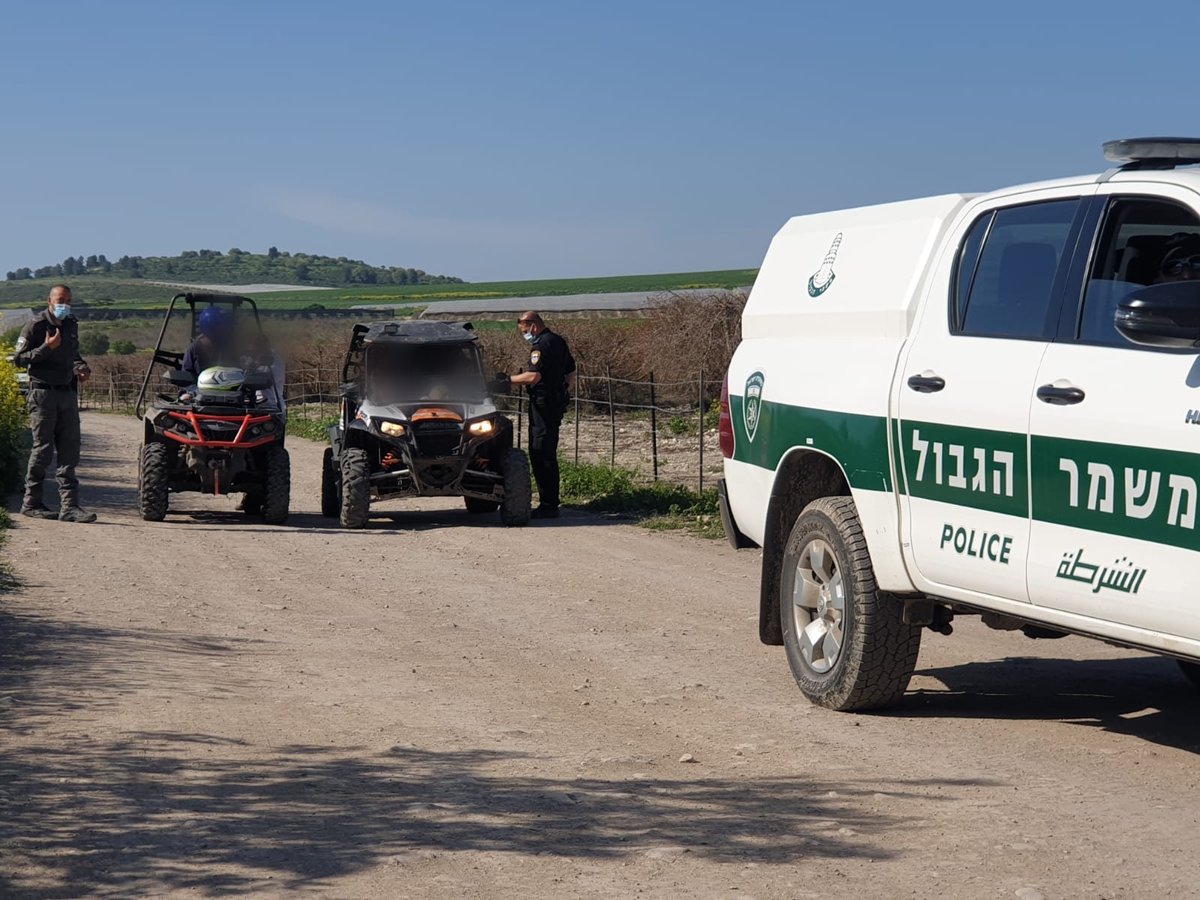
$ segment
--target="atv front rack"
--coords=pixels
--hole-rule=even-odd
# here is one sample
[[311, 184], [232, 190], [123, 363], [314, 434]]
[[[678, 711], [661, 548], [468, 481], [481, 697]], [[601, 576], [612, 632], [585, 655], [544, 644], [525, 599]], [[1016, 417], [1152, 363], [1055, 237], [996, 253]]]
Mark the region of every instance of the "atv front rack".
[[[163, 436], [184, 445], [209, 449], [251, 449], [279, 440], [280, 434], [274, 429], [252, 438], [248, 436], [256, 427], [273, 421], [276, 416], [269, 414], [220, 415], [190, 412], [167, 411], [167, 418], [188, 424], [195, 437], [189, 437], [167, 429], [163, 429]], [[227, 425], [239, 425], [233, 440], [224, 440], [209, 436], [212, 431], [225, 432], [232, 430]]]

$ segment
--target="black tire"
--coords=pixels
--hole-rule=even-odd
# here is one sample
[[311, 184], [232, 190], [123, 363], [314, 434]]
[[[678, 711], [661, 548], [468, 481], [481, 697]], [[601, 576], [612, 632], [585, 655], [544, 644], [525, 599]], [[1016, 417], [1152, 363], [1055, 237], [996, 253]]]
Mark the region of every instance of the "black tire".
[[518, 449], [508, 449], [501, 459], [500, 471], [503, 477], [505, 495], [500, 507], [500, 519], [505, 526], [516, 527], [527, 525], [530, 519], [532, 502], [532, 487], [528, 459], [526, 453]]
[[1176, 660], [1182, 673], [1194, 686], [1200, 688], [1200, 664], [1195, 663], [1182, 660]]
[[[838, 711], [863, 710], [885, 706], [897, 700], [906, 689], [918, 657], [922, 627], [903, 623], [903, 605], [877, 588], [867, 544], [851, 497], [826, 497], [811, 502], [796, 521], [785, 548], [782, 562], [780, 605], [784, 643], [790, 668], [803, 694], [814, 704]], [[798, 578], [802, 589], [795, 591]]]
[[338, 516], [341, 502], [338, 475], [338, 470], [334, 461], [332, 447], [325, 449], [323, 456], [320, 507], [322, 516], [333, 518]]
[[368, 520], [370, 494], [369, 483], [369, 466], [366, 451], [359, 449], [345, 449], [342, 454], [340, 465], [342, 492], [341, 491], [340, 523], [343, 528], [356, 529], [364, 527]]
[[493, 501], [470, 497], [463, 497], [466, 509], [469, 514], [478, 515], [492, 513], [499, 509], [502, 504], [498, 501]]
[[288, 452], [283, 446], [276, 444], [268, 448], [266, 455], [266, 473], [264, 489], [262, 493], [262, 513], [264, 521], [270, 524], [283, 524], [288, 518], [290, 502], [290, 457]]
[[144, 445], [141, 449], [139, 463], [138, 504], [141, 517], [147, 521], [162, 521], [167, 514], [169, 502], [169, 478], [171, 463], [171, 449], [162, 443], [153, 442]]

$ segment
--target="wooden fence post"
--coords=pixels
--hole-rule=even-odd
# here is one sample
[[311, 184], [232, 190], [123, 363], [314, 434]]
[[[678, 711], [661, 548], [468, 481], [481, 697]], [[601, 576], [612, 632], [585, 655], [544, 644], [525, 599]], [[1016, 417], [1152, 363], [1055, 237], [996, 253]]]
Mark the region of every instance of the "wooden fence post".
[[657, 438], [657, 412], [655, 378], [652, 370], [649, 375], [651, 430], [652, 451], [653, 481], [658, 482], [658, 461]]
[[704, 424], [705, 413], [704, 402], [704, 388], [705, 384], [704, 371], [702, 368], [699, 375], [699, 389], [698, 393], [699, 409], [699, 464], [698, 489], [702, 494], [704, 487]]

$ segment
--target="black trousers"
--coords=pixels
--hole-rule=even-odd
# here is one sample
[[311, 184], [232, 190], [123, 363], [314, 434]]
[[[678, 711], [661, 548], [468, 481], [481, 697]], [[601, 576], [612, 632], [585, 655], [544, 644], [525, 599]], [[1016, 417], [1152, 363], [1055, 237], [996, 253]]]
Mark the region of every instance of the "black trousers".
[[535, 398], [530, 404], [528, 449], [531, 465], [539, 496], [539, 506], [557, 508], [560, 501], [559, 493], [560, 481], [558, 454], [560, 426], [566, 408], [540, 403]]
[[78, 482], [76, 468], [80, 460], [81, 436], [78, 397], [75, 390], [51, 390], [34, 388], [29, 390], [27, 400], [33, 443], [26, 474], [24, 506], [43, 504], [43, 482], [52, 458], [56, 458], [57, 468], [56, 472], [61, 504], [64, 508], [78, 505]]

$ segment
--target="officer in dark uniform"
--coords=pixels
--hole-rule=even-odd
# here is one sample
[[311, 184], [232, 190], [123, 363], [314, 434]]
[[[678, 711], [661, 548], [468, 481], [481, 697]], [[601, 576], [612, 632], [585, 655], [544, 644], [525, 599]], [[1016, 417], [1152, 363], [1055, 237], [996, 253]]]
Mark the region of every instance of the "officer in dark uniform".
[[568, 404], [576, 365], [566, 342], [562, 337], [548, 329], [538, 312], [529, 311], [522, 314], [517, 326], [531, 346], [527, 370], [511, 377], [511, 383], [525, 385], [529, 398], [529, 456], [539, 495], [539, 505], [532, 512], [533, 518], [556, 518], [559, 514], [559, 467], [557, 455], [560, 425]]
[[[15, 364], [27, 368], [29, 377], [28, 404], [33, 445], [29, 460], [21, 512], [26, 516], [84, 523], [95, 521], [96, 515], [80, 508], [78, 501], [79, 483], [75, 473], [80, 458], [81, 440], [77, 386], [90, 376], [91, 371], [79, 353], [78, 324], [71, 310], [71, 290], [65, 285], [56, 285], [50, 291], [46, 309], [25, 325], [16, 344]], [[61, 501], [58, 513], [48, 509], [43, 500], [43, 481], [51, 459], [57, 456], [56, 473]]]

